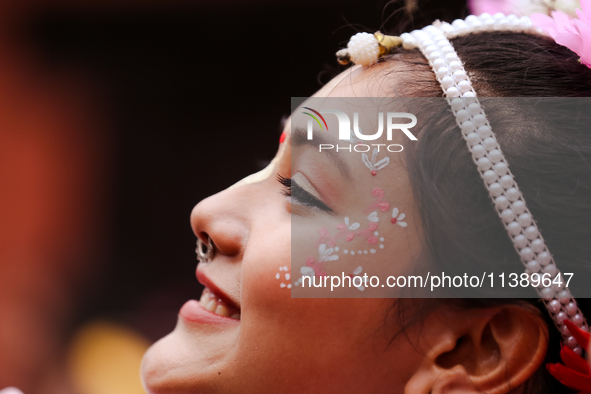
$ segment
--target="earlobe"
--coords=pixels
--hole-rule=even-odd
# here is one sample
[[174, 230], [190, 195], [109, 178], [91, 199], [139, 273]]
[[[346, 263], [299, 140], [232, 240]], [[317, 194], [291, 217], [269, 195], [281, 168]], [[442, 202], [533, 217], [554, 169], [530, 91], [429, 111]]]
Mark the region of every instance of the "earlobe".
[[537, 309], [511, 305], [481, 310], [452, 311], [435, 319], [440, 332], [428, 330], [425, 334], [432, 337], [427, 341], [438, 345], [432, 346], [419, 370], [407, 384], [406, 393], [436, 394], [459, 393], [475, 393], [504, 394], [524, 384], [542, 364], [547, 350], [548, 330]]

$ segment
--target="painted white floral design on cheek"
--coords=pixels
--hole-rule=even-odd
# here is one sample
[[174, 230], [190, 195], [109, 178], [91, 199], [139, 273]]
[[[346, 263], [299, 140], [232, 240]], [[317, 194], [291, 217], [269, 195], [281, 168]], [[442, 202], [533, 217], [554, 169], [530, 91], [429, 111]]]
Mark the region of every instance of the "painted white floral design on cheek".
[[373, 211], [370, 215], [367, 216], [367, 220], [371, 222], [378, 222], [379, 220], [378, 216], [377, 215], [377, 211]]
[[289, 267], [285, 266], [281, 266], [280, 268], [279, 266], [279, 272], [276, 273], [275, 278], [280, 281], [280, 288], [284, 288], [291, 289], [292, 286], [290, 282], [291, 275], [289, 272]]
[[369, 159], [366, 153], [362, 153], [362, 160], [365, 165], [370, 169], [372, 176], [376, 176], [378, 171], [382, 169], [389, 164], [390, 158], [386, 156], [386, 157], [376, 162], [378, 153], [378, 149], [374, 148], [371, 161]]
[[[326, 244], [321, 244], [319, 247], [319, 262], [332, 261], [338, 260], [339, 256], [332, 253], [336, 250], [333, 248], [326, 248]], [[357, 224], [358, 226], [358, 223], [354, 223]]]
[[400, 213], [399, 212], [398, 208], [394, 208], [392, 212], [392, 216], [391, 223], [393, 224], [397, 224], [402, 227], [407, 227], [407, 223], [403, 221], [405, 219], [406, 215], [403, 213], [398, 214]]

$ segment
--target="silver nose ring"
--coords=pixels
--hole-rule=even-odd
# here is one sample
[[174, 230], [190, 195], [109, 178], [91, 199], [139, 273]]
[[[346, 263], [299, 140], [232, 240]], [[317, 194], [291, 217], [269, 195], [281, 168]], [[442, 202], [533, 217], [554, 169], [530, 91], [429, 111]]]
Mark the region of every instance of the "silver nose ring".
[[212, 240], [208, 235], [207, 245], [203, 244], [200, 238], [197, 238], [197, 246], [196, 248], [197, 258], [199, 262], [207, 263], [212, 259], [214, 252], [214, 246]]

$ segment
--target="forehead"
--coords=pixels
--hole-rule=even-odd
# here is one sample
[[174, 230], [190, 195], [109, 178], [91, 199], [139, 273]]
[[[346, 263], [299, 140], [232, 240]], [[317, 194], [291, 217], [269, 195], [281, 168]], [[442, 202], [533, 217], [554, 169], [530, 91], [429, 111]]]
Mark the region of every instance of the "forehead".
[[348, 68], [330, 81], [326, 85], [313, 95], [313, 97], [389, 97], [393, 95], [395, 80], [391, 74], [399, 68], [398, 62], [382, 62], [369, 67], [360, 66], [358, 65]]

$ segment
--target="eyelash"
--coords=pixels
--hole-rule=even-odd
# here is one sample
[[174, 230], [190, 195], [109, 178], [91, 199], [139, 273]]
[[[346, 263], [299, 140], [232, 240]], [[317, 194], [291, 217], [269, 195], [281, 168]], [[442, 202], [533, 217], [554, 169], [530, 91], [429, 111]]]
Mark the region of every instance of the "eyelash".
[[278, 175], [277, 178], [278, 182], [283, 186], [282, 194], [295, 200], [300, 204], [306, 206], [318, 209], [332, 214], [333, 210], [320, 200], [302, 188], [294, 181], [290, 178], [288, 178]]

